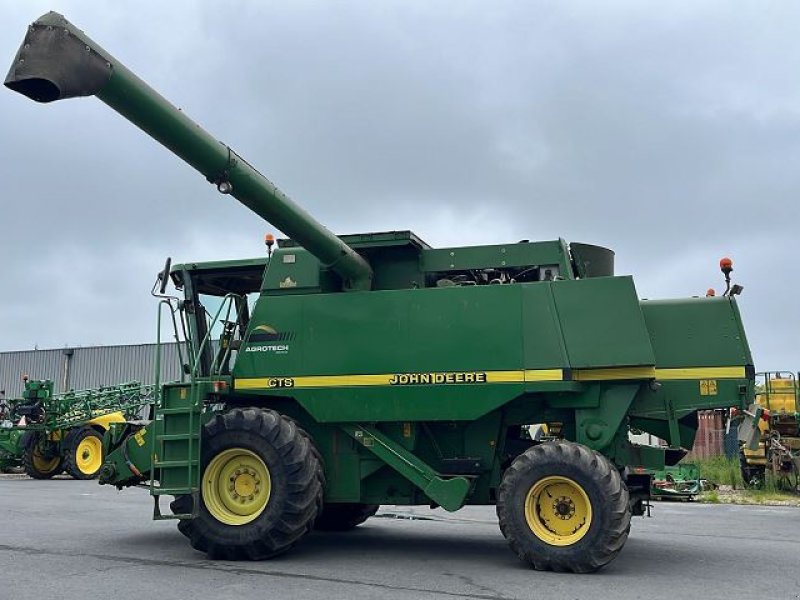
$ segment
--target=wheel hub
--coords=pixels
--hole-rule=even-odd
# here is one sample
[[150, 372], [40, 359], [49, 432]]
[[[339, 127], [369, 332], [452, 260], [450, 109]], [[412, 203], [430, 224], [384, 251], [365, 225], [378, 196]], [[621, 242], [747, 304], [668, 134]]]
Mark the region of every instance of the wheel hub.
[[92, 475], [98, 471], [102, 465], [102, 443], [100, 439], [91, 434], [80, 441], [75, 452], [76, 456], [76, 465], [79, 471], [86, 475]]
[[260, 487], [260, 479], [256, 471], [252, 469], [245, 469], [243, 472], [235, 476], [232, 485], [232, 490], [234, 497], [245, 498], [252, 499], [255, 493], [259, 491]]
[[220, 522], [230, 525], [241, 525], [251, 522], [261, 514], [268, 504], [271, 493], [271, 479], [269, 471], [263, 460], [252, 451], [241, 448], [232, 448], [221, 452], [212, 459], [205, 471], [202, 486], [203, 499], [207, 509]]
[[560, 496], [553, 504], [553, 511], [561, 520], [567, 520], [573, 517], [575, 513], [575, 503], [571, 498], [564, 496]]
[[551, 476], [538, 480], [530, 489], [525, 500], [525, 517], [528, 525], [536, 537], [548, 544], [556, 546], [567, 546], [578, 542], [588, 532], [592, 519], [591, 503], [583, 487], [573, 480], [562, 476]]

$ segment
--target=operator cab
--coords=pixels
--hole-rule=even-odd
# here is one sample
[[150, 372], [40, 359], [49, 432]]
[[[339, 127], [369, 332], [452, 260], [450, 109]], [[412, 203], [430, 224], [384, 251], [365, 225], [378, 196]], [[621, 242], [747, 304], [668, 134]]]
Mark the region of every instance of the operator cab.
[[196, 375], [229, 374], [241, 340], [247, 328], [253, 302], [261, 287], [265, 269], [269, 261], [267, 257], [249, 259], [180, 264], [167, 269], [176, 288], [183, 292], [183, 298], [177, 302], [178, 324], [183, 330], [181, 337], [185, 340], [189, 364], [184, 366], [184, 371], [196, 369]]

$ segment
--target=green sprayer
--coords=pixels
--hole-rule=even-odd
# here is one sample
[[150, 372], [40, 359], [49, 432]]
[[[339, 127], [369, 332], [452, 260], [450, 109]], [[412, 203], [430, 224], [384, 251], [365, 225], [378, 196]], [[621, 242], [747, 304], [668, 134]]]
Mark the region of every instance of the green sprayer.
[[23, 466], [26, 474], [35, 479], [49, 479], [65, 471], [75, 479], [92, 479], [98, 476], [103, 463], [102, 437], [111, 425], [136, 419], [148, 412], [153, 401], [154, 387], [133, 382], [82, 390], [72, 390], [59, 394], [54, 393], [54, 381], [29, 379], [26, 375], [21, 398], [0, 403], [0, 472]]
[[[4, 85], [39, 102], [94, 95], [192, 166], [223, 194], [231, 195], [289, 237], [270, 245], [270, 259], [165, 266], [155, 289], [183, 339], [185, 380], [163, 384], [152, 420], [114, 424], [103, 441], [108, 451], [100, 482], [117, 486], [148, 485], [155, 500], [154, 518], [174, 518], [193, 547], [221, 559], [264, 559], [285, 552], [315, 529], [351, 529], [373, 515], [380, 505], [428, 505], [454, 511], [466, 505], [495, 505], [501, 529], [515, 554], [536, 568], [588, 572], [608, 564], [621, 550], [629, 534], [631, 517], [647, 512], [651, 472], [676, 463], [694, 443], [699, 409], [747, 408], [753, 399], [753, 363], [734, 296], [642, 301], [630, 276], [614, 276], [614, 252], [604, 247], [560, 240], [434, 249], [408, 230], [337, 236], [321, 225], [227, 145], [215, 139], [59, 14], [50, 12], [31, 25]], [[639, 446], [628, 441], [631, 428], [666, 439], [667, 447]], [[536, 440], [529, 436], [530, 424], [546, 424], [548, 437]], [[183, 293], [179, 300], [163, 295], [170, 281]], [[175, 497], [170, 515], [159, 506], [161, 496]]]

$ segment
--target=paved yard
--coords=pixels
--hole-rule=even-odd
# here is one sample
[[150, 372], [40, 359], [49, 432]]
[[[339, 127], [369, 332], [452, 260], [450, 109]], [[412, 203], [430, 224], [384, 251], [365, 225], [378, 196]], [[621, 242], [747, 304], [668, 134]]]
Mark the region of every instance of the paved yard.
[[213, 562], [191, 549], [172, 522], [151, 522], [152, 504], [146, 490], [134, 489], [121, 492], [89, 482], [69, 480], [39, 481], [0, 477], [0, 513], [4, 521], [0, 541], [0, 598], [19, 600], [52, 598], [79, 599], [93, 598], [182, 600], [264, 598], [386, 599], [521, 598], [614, 600], [671, 598], [733, 599], [742, 598], [800, 599], [800, 509], [657, 503], [651, 519], [635, 518], [629, 542], [617, 560], [594, 575], [541, 573], [528, 569], [509, 550], [499, 530], [492, 506], [468, 508], [452, 515], [440, 510], [388, 507], [357, 530], [346, 533], [315, 533], [294, 551], [275, 560], [263, 562]]

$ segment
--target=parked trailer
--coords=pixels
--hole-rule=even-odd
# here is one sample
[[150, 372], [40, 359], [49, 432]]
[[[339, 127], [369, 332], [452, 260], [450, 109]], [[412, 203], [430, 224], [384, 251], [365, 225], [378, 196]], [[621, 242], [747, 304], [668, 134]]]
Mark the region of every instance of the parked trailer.
[[[49, 12], [31, 25], [4, 85], [41, 103], [93, 94], [198, 170], [220, 193], [232, 196], [292, 238], [279, 241], [259, 281], [223, 276], [211, 281], [191, 265], [163, 269], [159, 289], [163, 294], [171, 277], [183, 294], [181, 301], [161, 300], [187, 335], [187, 381], [164, 384], [153, 422], [114, 424], [105, 439], [109, 452], [100, 482], [122, 487], [148, 482], [155, 500], [154, 518], [174, 518], [194, 548], [223, 559], [263, 559], [284, 553], [314, 529], [349, 529], [366, 520], [380, 504], [433, 505], [452, 512], [468, 504], [495, 505], [502, 531], [516, 555], [535, 568], [591, 572], [610, 562], [625, 545], [632, 515], [644, 513], [650, 490], [649, 471], [676, 463], [693, 444], [698, 410], [747, 406], [753, 399], [753, 363], [734, 296], [639, 301], [631, 276], [615, 276], [611, 249], [561, 240], [435, 249], [407, 230], [335, 237], [227, 145], [215, 139], [61, 15]], [[668, 449], [630, 444], [631, 427], [669, 441]], [[531, 423], [545, 424], [552, 441], [537, 443], [522, 428]], [[174, 495], [172, 516], [161, 512], [159, 498]], [[221, 325], [219, 351], [211, 351], [211, 338]], [[204, 305], [218, 307], [209, 323]], [[246, 295], [257, 296], [251, 315]]]

